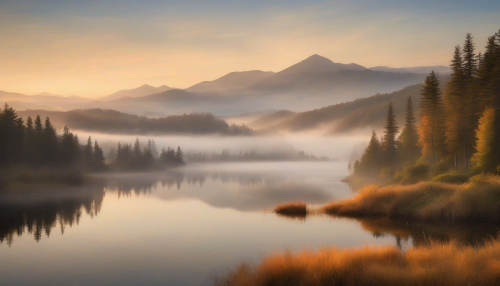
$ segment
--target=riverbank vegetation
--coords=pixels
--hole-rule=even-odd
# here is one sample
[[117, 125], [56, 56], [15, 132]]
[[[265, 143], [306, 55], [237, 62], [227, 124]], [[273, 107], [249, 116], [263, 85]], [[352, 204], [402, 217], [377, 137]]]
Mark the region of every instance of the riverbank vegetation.
[[500, 173], [500, 154], [496, 148], [500, 143], [500, 31], [488, 38], [484, 54], [476, 54], [472, 36], [468, 33], [462, 47], [455, 47], [451, 65], [452, 70], [451, 79], [442, 93], [438, 74], [432, 72], [426, 79], [421, 92], [420, 114], [415, 115], [411, 96], [407, 99], [405, 123], [401, 133], [395, 119], [395, 112], [390, 102], [383, 135], [380, 139], [373, 130], [370, 141], [361, 158], [348, 166], [352, 173], [347, 182], [369, 181], [378, 183], [409, 184], [430, 180], [437, 182], [462, 183], [481, 172], [495, 174]]
[[500, 278], [500, 239], [496, 238], [486, 242], [480, 247], [463, 245], [457, 242], [441, 243], [430, 241], [423, 245], [411, 248], [403, 252], [399, 248], [391, 246], [383, 247], [366, 247], [355, 249], [324, 248], [318, 251], [305, 250], [300, 252], [286, 251], [272, 254], [264, 258], [259, 264], [245, 263], [240, 264], [224, 275], [215, 278], [214, 285], [225, 286], [253, 285], [257, 286], [278, 285], [397, 285], [497, 285]]
[[496, 176], [477, 175], [471, 178], [468, 183], [458, 185], [454, 184], [435, 182], [422, 182], [408, 186], [396, 185], [391, 185], [380, 187], [372, 185], [363, 188], [355, 197], [330, 203], [322, 207], [322, 211], [326, 213], [340, 216], [361, 217], [382, 217], [454, 222], [500, 222], [500, 177]]
[[180, 166], [184, 164], [182, 151], [179, 146], [176, 151], [170, 148], [163, 150], [159, 156], [153, 141], [149, 141], [147, 146], [142, 150], [138, 139], [134, 145], [118, 143], [118, 148], [111, 152], [110, 157], [107, 161], [102, 149], [97, 141], [93, 141], [89, 135], [85, 145], [80, 145], [78, 135], [72, 133], [66, 126], [63, 130], [63, 134], [59, 135], [47, 116], [42, 124], [42, 118], [37, 115], [34, 120], [30, 116], [25, 121], [19, 117], [14, 109], [5, 104], [4, 109], [0, 108], [0, 189], [9, 189], [30, 185], [74, 185], [84, 183], [84, 173], [111, 171], [137, 171]]

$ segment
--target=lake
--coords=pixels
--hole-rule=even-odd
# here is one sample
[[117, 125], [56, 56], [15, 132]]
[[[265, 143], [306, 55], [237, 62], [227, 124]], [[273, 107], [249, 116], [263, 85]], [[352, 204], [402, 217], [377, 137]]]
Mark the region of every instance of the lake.
[[422, 241], [425, 235], [444, 239], [463, 238], [472, 242], [497, 232], [495, 226], [474, 228], [430, 226], [383, 220], [357, 220], [319, 216], [310, 217], [301, 220], [279, 217], [268, 210], [277, 204], [301, 199], [311, 205], [323, 204], [332, 200], [350, 197], [356, 194], [340, 179], [347, 175], [346, 162], [268, 162], [254, 163], [193, 164], [181, 169], [157, 173], [100, 175], [95, 177], [95, 183], [76, 188], [0, 194], [0, 285], [210, 285], [215, 273], [223, 273], [239, 262], [246, 261], [258, 262], [264, 254], [285, 249], [296, 250], [329, 246], [344, 248], [372, 245], [397, 245], [403, 249]]

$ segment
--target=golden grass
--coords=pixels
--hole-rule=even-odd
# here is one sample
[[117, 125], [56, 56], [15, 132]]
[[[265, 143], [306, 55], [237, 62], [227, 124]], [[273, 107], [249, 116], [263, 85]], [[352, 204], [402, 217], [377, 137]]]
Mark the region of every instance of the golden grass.
[[264, 258], [260, 264], [241, 263], [224, 276], [215, 277], [214, 285], [221, 286], [266, 286], [285, 285], [296, 286], [309, 285], [313, 286], [332, 285], [497, 285], [500, 281], [500, 239], [496, 238], [486, 242], [482, 247], [465, 246], [453, 241], [449, 243], [439, 243], [430, 241], [427, 245], [411, 248], [404, 252], [395, 247], [366, 247], [355, 249], [342, 250], [337, 248], [324, 248], [318, 251], [305, 250], [300, 252], [286, 251], [270, 255]]
[[330, 203], [322, 207], [322, 211], [328, 214], [341, 216], [362, 217], [377, 216], [395, 218], [409, 218], [427, 220], [452, 221], [500, 221], [500, 178], [496, 176], [487, 176], [462, 185], [433, 182], [422, 182], [417, 184], [405, 186], [397, 185], [391, 185], [383, 187], [371, 186], [364, 187], [357, 195], [352, 198]]
[[293, 201], [295, 202], [291, 202], [278, 205], [274, 208], [274, 212], [279, 215], [293, 217], [305, 217], [308, 213], [307, 207], [305, 202], [297, 201]]

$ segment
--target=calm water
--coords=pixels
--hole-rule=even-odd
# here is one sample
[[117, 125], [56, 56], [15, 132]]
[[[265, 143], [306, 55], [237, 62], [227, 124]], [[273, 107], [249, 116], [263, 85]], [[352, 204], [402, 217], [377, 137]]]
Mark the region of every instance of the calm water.
[[332, 200], [353, 196], [353, 191], [339, 180], [346, 175], [345, 163], [330, 162], [312, 163], [253, 163], [206, 165], [194, 165], [182, 170], [153, 174], [109, 175], [94, 185], [68, 190], [39, 191], [21, 194], [0, 194], [0, 285], [209, 285], [214, 274], [223, 272], [236, 263], [246, 260], [257, 262], [265, 253], [286, 249], [317, 248], [323, 246], [353, 247], [373, 244], [407, 246], [418, 242], [422, 233], [444, 239], [463, 237], [472, 241], [495, 232], [495, 227], [483, 227], [470, 231], [459, 228], [434, 227], [382, 220], [369, 220], [361, 221], [320, 216], [299, 220], [285, 219], [264, 211], [279, 203], [295, 200], [303, 200], [310, 204], [322, 204]]

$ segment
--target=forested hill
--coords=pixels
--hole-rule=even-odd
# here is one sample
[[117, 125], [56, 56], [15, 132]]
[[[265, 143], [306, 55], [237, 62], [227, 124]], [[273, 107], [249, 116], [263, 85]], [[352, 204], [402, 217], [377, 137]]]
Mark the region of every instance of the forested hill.
[[43, 117], [49, 117], [53, 123], [57, 128], [61, 128], [65, 125], [72, 129], [104, 133], [123, 134], [173, 134], [224, 135], [234, 136], [241, 135], [252, 135], [252, 130], [245, 126], [231, 125], [209, 113], [196, 113], [170, 116], [159, 118], [150, 118], [127, 114], [112, 110], [94, 109], [89, 109], [85, 110], [74, 110], [65, 112], [38, 110], [30, 110], [18, 112], [19, 116], [26, 118], [30, 116], [34, 118], [37, 114]]
[[[388, 103], [392, 101], [398, 123], [403, 122], [406, 101], [410, 95], [415, 105], [415, 113], [420, 112], [421, 84], [415, 84], [391, 93], [378, 94], [365, 98], [358, 99], [353, 101], [337, 104], [309, 111], [298, 113], [288, 119], [269, 123], [270, 128], [278, 130], [294, 132], [306, 131], [327, 126], [327, 134], [333, 134], [347, 132], [360, 128], [371, 128], [378, 129], [382, 128], [386, 115]], [[441, 76], [441, 90], [445, 89], [446, 84], [449, 80], [449, 76]], [[267, 118], [273, 118], [271, 113]]]

